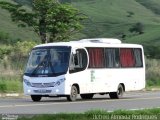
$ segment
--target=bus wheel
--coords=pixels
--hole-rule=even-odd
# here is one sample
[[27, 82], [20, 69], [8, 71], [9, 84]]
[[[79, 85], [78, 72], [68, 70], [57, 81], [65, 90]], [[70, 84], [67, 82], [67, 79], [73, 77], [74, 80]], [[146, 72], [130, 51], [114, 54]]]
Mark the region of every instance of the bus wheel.
[[37, 102], [41, 100], [42, 96], [40, 95], [31, 95], [31, 99], [35, 102]]
[[80, 94], [81, 98], [84, 99], [92, 99], [94, 95], [95, 94], [90, 93], [92, 94]]
[[73, 85], [71, 88], [71, 92], [70, 95], [67, 96], [67, 100], [70, 101], [76, 101], [78, 93], [77, 87]]
[[123, 97], [124, 89], [122, 85], [120, 83], [117, 90], [117, 92], [113, 92], [109, 93], [110, 98], [113, 99], [119, 99]]

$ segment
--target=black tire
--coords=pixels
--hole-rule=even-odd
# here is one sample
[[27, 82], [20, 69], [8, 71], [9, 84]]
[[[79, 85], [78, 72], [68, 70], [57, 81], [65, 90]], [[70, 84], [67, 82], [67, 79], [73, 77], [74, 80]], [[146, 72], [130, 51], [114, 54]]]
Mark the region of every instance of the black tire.
[[117, 92], [113, 92], [109, 93], [110, 98], [113, 99], [118, 99], [122, 98], [124, 93], [124, 89], [122, 85], [120, 83], [117, 89]]
[[115, 92], [110, 92], [109, 95], [111, 99], [115, 99]]
[[92, 99], [94, 95], [93, 93], [89, 94], [80, 94], [81, 98], [84, 99]]
[[32, 101], [37, 102], [39, 102], [41, 100], [42, 96], [40, 95], [31, 95], [31, 97]]
[[76, 101], [78, 93], [78, 91], [77, 87], [73, 85], [71, 88], [71, 92], [70, 95], [67, 96], [67, 100], [70, 101]]

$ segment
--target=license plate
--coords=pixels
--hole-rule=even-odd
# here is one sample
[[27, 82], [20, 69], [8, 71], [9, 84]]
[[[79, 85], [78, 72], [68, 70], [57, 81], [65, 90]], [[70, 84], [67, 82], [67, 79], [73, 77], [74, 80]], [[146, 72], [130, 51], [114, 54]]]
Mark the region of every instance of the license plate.
[[37, 90], [34, 90], [35, 93], [51, 93], [51, 90], [41, 89]]

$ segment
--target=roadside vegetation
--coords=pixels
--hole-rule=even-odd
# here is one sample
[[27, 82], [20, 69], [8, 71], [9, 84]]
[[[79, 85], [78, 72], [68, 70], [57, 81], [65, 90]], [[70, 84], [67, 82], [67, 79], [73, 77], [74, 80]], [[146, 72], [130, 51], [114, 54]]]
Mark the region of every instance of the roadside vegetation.
[[9, 45], [1, 44], [0, 47], [0, 81], [0, 93], [9, 92], [22, 92], [22, 77], [28, 56], [29, 53], [32, 47], [36, 45], [38, 43], [31, 41], [25, 41], [21, 42], [18, 42], [14, 44], [7, 44]]
[[138, 110], [127, 111], [129, 110], [119, 110], [111, 112], [109, 112], [105, 110], [94, 110], [88, 111], [84, 113], [59, 113], [55, 114], [41, 115], [36, 115], [32, 117], [19, 117], [18, 120], [27, 120], [31, 119], [38, 120], [56, 120], [156, 120], [160, 119], [160, 109], [158, 108], [154, 109], [150, 109]]
[[146, 89], [149, 90], [160, 89], [160, 59], [146, 59]]

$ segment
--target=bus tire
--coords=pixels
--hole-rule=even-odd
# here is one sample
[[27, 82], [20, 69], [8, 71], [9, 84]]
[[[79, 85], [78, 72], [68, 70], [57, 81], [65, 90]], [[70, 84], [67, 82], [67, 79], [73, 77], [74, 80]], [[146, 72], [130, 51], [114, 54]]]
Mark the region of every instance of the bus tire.
[[31, 97], [32, 101], [37, 102], [39, 102], [41, 100], [42, 96], [40, 95], [31, 95]]
[[84, 99], [92, 99], [94, 95], [93, 93], [89, 94], [80, 94], [81, 98]]
[[71, 90], [70, 95], [67, 96], [67, 100], [70, 101], [76, 101], [78, 93], [78, 90], [76, 86], [74, 84], [71, 88]]
[[113, 92], [109, 93], [110, 98], [113, 99], [118, 99], [122, 98], [124, 93], [124, 89], [122, 85], [120, 83], [117, 89], [117, 92]]

